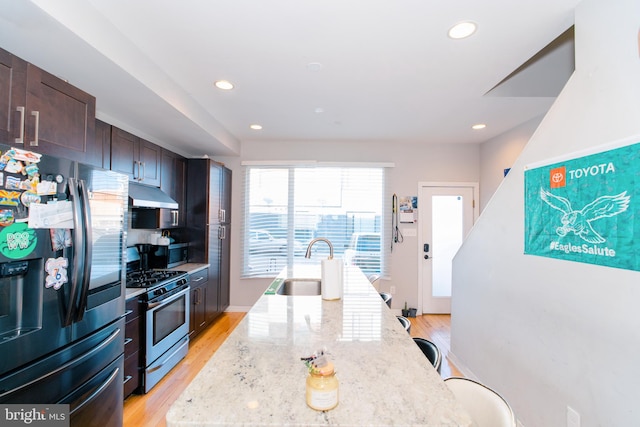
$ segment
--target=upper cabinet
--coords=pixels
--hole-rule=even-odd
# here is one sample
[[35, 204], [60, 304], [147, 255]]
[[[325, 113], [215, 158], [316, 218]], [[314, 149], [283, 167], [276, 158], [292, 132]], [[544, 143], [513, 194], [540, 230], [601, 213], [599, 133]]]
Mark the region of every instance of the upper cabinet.
[[95, 101], [94, 97], [53, 75], [5, 51], [0, 49], [0, 135], [2, 142], [16, 147], [70, 159], [97, 166], [102, 166], [102, 150], [95, 149]]
[[0, 49], [0, 134], [1, 142], [9, 144], [15, 144], [17, 140], [24, 141], [24, 126], [20, 126], [21, 118], [21, 112], [24, 108], [26, 95], [26, 75], [27, 63], [19, 58], [5, 51]]
[[175, 153], [163, 148], [161, 155], [161, 177], [160, 188], [177, 202], [179, 206], [178, 210], [168, 209], [160, 209], [160, 228], [169, 228], [184, 227], [185, 221], [185, 216], [186, 194], [185, 188], [186, 176], [186, 159]]
[[111, 134], [111, 156], [110, 169], [128, 175], [130, 180], [153, 186], [160, 187], [160, 177], [162, 148], [152, 143], [113, 126]]
[[110, 161], [111, 141], [111, 137], [112, 127], [111, 125], [100, 120], [96, 118], [95, 125], [95, 135], [96, 149], [102, 149], [102, 163], [101, 167], [105, 169], [110, 169], [111, 167]]

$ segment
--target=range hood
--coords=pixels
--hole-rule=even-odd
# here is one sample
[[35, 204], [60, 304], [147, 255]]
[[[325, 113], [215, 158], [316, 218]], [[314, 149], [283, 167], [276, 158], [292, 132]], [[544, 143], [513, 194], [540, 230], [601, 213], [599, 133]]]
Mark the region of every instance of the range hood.
[[179, 204], [159, 188], [136, 183], [131, 181], [129, 184], [129, 203], [131, 207], [138, 208], [158, 208], [177, 209], [179, 208]]

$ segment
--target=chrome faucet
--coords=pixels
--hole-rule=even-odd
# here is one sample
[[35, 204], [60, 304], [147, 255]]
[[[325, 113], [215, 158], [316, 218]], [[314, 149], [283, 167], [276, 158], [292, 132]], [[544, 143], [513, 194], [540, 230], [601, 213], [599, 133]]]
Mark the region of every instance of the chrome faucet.
[[319, 241], [323, 241], [327, 243], [329, 247], [330, 251], [329, 259], [333, 259], [333, 246], [331, 242], [327, 239], [322, 237], [318, 238], [315, 238], [311, 240], [308, 246], [306, 251], [305, 258], [311, 258], [311, 251], [312, 247], [315, 243]]

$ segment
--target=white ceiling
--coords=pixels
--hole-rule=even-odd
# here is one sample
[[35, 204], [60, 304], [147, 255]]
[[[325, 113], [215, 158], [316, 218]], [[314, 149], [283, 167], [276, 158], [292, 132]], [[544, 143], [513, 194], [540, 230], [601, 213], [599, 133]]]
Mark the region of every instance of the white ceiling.
[[[231, 0], [0, 0], [0, 46], [96, 96], [98, 117], [186, 155], [238, 155], [242, 141], [379, 141], [419, 143], [480, 143], [546, 112], [573, 69], [573, 45], [564, 44], [538, 61], [541, 66], [527, 69], [491, 92], [495, 86], [573, 25], [573, 9], [580, 0], [482, 0]], [[478, 22], [478, 31], [470, 38], [456, 41], [447, 37], [448, 28], [463, 19]], [[225, 93], [213, 87], [214, 80], [229, 79], [236, 87]], [[481, 122], [488, 124], [483, 131], [472, 131], [471, 125]], [[263, 125], [261, 132], [248, 128], [253, 122]], [[322, 64], [318, 71], [309, 70], [309, 63]]]

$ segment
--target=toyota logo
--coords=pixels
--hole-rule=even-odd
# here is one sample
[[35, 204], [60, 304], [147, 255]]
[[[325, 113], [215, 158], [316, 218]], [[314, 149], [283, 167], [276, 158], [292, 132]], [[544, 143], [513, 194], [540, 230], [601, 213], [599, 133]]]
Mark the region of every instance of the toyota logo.
[[559, 183], [563, 181], [564, 177], [563, 173], [557, 172], [551, 176], [551, 181], [554, 183]]

